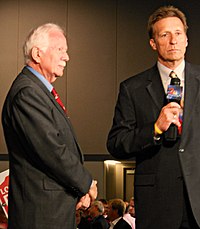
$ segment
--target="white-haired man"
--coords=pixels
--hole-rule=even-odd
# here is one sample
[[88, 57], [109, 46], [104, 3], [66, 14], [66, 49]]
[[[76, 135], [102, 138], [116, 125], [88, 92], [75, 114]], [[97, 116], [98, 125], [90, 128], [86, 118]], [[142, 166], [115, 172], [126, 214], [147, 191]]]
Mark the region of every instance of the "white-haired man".
[[62, 76], [66, 63], [69, 59], [67, 42], [63, 30], [57, 25], [49, 23], [41, 26], [31, 31], [25, 42], [24, 48], [25, 66], [13, 83], [5, 101], [2, 113], [2, 122], [9, 155], [10, 169], [9, 204], [9, 229], [44, 229], [63, 228], [76, 229], [75, 216], [75, 209], [83, 205], [87, 207], [90, 203], [90, 198], [95, 199], [97, 195], [96, 181], [93, 181], [91, 175], [83, 166], [83, 158], [64, 106], [53, 88], [52, 83], [58, 78]]

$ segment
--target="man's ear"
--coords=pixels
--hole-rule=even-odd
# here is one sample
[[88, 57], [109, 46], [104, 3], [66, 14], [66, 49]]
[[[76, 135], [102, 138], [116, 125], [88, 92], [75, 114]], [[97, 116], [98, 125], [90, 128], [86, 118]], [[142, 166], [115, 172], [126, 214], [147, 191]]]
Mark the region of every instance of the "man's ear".
[[154, 39], [152, 37], [149, 42], [151, 47], [153, 50], [157, 50], [156, 44]]
[[188, 45], [188, 39], [187, 37], [186, 44], [186, 48]]
[[40, 59], [41, 55], [40, 49], [37, 47], [33, 47], [31, 51], [32, 58], [36, 63], [40, 63]]

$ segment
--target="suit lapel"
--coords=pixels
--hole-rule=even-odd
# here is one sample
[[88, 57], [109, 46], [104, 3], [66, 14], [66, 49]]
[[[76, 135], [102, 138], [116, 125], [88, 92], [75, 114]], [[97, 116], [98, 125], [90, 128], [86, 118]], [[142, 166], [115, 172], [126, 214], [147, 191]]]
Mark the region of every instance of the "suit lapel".
[[67, 117], [65, 113], [61, 107], [55, 99], [54, 97], [49, 91], [43, 83], [31, 72], [25, 67], [22, 72], [33, 81], [39, 86], [52, 101], [57, 108], [66, 119], [67, 119]]
[[156, 65], [152, 68], [152, 72], [150, 72], [148, 79], [149, 82], [146, 88], [148, 92], [159, 111], [160, 111], [164, 104], [165, 98], [165, 94], [163, 86], [159, 72]]
[[81, 149], [78, 143], [77, 138], [74, 131], [71, 123], [69, 118], [61, 107], [55, 99], [54, 97], [49, 91], [43, 83], [31, 72], [25, 67], [24, 68], [22, 71], [22, 73], [28, 77], [38, 85], [45, 93], [50, 99], [56, 107], [64, 117], [71, 130], [77, 146], [78, 150], [80, 154], [80, 158], [83, 163], [84, 158], [83, 157], [83, 153], [82, 155]]
[[196, 103], [199, 99], [200, 93], [200, 75], [198, 71], [194, 71], [194, 70], [189, 63], [186, 63], [185, 72], [185, 89], [184, 104], [183, 123], [183, 137], [185, 132], [186, 134], [186, 130], [190, 124], [190, 119], [191, 121], [192, 114], [195, 110], [194, 108]]
[[58, 103], [55, 99], [54, 97], [49, 91], [43, 83], [31, 72], [25, 67], [22, 72], [33, 81], [39, 86], [52, 101], [56, 107], [64, 117], [70, 125], [71, 127], [71, 124], [68, 119], [69, 119], [66, 114]]

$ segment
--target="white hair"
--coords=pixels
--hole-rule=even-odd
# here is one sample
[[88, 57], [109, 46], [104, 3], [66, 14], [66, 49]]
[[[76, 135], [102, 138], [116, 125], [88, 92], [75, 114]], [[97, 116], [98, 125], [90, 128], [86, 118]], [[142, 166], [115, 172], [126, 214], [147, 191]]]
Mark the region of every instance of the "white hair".
[[99, 213], [103, 214], [104, 210], [104, 207], [102, 202], [97, 200], [93, 202], [92, 205], [92, 206], [96, 206]]
[[48, 48], [49, 40], [49, 34], [53, 31], [58, 31], [64, 34], [64, 30], [58, 25], [53, 23], [46, 23], [34, 29], [32, 29], [26, 39], [23, 47], [24, 59], [25, 64], [28, 64], [28, 62], [32, 61], [31, 51], [33, 47], [38, 47], [44, 51]]

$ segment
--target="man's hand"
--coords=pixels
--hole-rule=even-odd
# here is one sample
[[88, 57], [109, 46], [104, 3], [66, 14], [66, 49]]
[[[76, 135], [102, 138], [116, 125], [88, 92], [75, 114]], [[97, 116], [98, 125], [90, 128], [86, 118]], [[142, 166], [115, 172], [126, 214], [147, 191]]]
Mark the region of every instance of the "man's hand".
[[97, 191], [97, 181], [95, 180], [93, 180], [89, 190], [87, 194], [80, 199], [76, 206], [76, 210], [80, 209], [81, 208], [85, 209], [89, 207], [91, 202], [95, 200], [97, 197], [98, 192]]
[[88, 193], [84, 196], [82, 197], [81, 198], [77, 204], [76, 206], [76, 210], [80, 209], [81, 208], [85, 209], [89, 207], [90, 205], [91, 199]]
[[93, 180], [88, 193], [89, 193], [89, 195], [91, 199], [91, 201], [94, 201], [97, 197], [98, 192], [97, 189], [97, 181], [95, 180]]
[[157, 120], [155, 124], [156, 124], [157, 128], [162, 132], [166, 131], [172, 123], [179, 127], [181, 126], [181, 124], [179, 120], [179, 114], [181, 107], [178, 103], [174, 102], [172, 102], [163, 107]]

